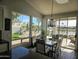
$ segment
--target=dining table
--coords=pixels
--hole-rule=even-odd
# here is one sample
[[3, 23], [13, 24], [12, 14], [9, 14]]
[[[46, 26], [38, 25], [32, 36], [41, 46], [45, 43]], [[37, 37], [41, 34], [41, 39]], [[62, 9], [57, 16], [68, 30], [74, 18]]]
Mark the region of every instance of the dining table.
[[45, 40], [45, 45], [52, 47], [53, 45], [57, 44], [57, 41], [50, 40], [46, 39], [48, 40]]
[[47, 39], [46, 41], [45, 39], [45, 46], [49, 47], [50, 49], [51, 47], [53, 52], [53, 48], [57, 45], [57, 41], [55, 41]]
[[57, 45], [57, 41], [55, 41], [47, 39], [45, 42], [45, 46], [49, 49], [48, 50], [54, 51], [52, 50], [56, 49]]

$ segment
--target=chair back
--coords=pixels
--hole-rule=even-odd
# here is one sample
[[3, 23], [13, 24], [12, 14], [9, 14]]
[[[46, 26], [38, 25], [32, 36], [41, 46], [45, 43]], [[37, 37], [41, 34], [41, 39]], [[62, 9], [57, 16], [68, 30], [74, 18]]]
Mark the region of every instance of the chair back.
[[45, 52], [45, 41], [43, 40], [36, 40], [36, 52], [38, 52], [42, 54], [46, 53]]

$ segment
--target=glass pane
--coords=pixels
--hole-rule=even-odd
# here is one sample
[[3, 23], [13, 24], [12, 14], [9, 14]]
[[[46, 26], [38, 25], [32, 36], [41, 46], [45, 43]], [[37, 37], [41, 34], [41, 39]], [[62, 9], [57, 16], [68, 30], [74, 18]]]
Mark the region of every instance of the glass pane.
[[63, 20], [61, 17], [60, 21], [59, 34], [59, 38], [62, 39], [62, 44], [60, 45], [65, 47], [67, 43], [67, 29], [68, 23], [67, 22], [67, 18], [63, 18]]
[[62, 20], [64, 19], [60, 20], [60, 35], [67, 35], [67, 19], [65, 20], [66, 19]]
[[[56, 38], [58, 35], [59, 22], [59, 19], [55, 19], [51, 22], [54, 23], [54, 26], [50, 27], [52, 26], [47, 26], [47, 39], [52, 38], [54, 39], [52, 40], [56, 40]], [[47, 21], [47, 25], [49, 25], [49, 18]]]
[[67, 27], [67, 20], [60, 20], [60, 27]]
[[[30, 17], [26, 15], [22, 15], [22, 14], [16, 13], [16, 12], [12, 13], [13, 14], [12, 17], [13, 19], [12, 19], [12, 41], [14, 41], [14, 43], [13, 44], [15, 43], [16, 44], [17, 43], [18, 44], [18, 43], [21, 43], [21, 39], [26, 39], [26, 40], [29, 41], [27, 40], [27, 37], [29, 37], [29, 21], [30, 21]], [[17, 40], [17, 41], [14, 41], [14, 40]], [[16, 42], [16, 43], [15, 43]]]
[[[68, 35], [67, 46], [68, 48], [75, 49], [75, 42], [76, 36], [75, 38], [76, 34], [76, 18], [75, 17], [72, 17], [68, 18]], [[69, 41], [70, 41], [70, 42], [69, 43]]]
[[56, 27], [59, 27], [59, 20], [57, 20], [56, 23]]
[[61, 20], [60, 21], [60, 33], [62, 37], [62, 46], [67, 48], [70, 49], [75, 49], [75, 40], [76, 36], [75, 38], [76, 34], [76, 17], [68, 17], [68, 20], [65, 19]]
[[49, 26], [51, 21], [49, 18], [47, 21], [47, 38], [51, 37], [52, 39], [52, 31], [53, 33], [52, 27]]
[[33, 17], [32, 20], [32, 36], [37, 36], [41, 34], [41, 20], [39, 18]]

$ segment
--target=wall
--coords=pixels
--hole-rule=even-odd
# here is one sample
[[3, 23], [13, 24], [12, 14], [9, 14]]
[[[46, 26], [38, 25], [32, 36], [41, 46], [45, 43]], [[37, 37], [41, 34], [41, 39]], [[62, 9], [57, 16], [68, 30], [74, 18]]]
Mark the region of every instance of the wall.
[[[8, 8], [2, 5], [0, 5], [0, 23], [1, 21], [0, 26], [0, 30], [2, 30], [2, 40], [7, 40], [9, 43], [9, 47], [11, 44], [11, 30], [9, 31], [5, 31], [5, 27], [4, 29], [5, 25], [5, 20], [3, 19], [8, 18], [12, 19], [10, 18], [12, 17], [8, 15], [12, 15], [11, 14]], [[7, 47], [6, 44], [1, 44], [0, 47], [0, 52], [5, 51], [6, 51]]]
[[2, 30], [2, 21], [3, 17], [1, 16], [3, 16], [2, 12], [3, 14], [2, 10], [3, 10], [0, 6], [0, 30]]
[[[70, 12], [58, 14], [54, 14], [52, 18], [56, 19], [60, 18], [71, 17], [77, 16], [78, 11], [77, 13], [77, 11], [72, 11], [74, 12]], [[46, 15], [45, 14], [44, 19], [46, 19], [50, 18], [50, 15]]]

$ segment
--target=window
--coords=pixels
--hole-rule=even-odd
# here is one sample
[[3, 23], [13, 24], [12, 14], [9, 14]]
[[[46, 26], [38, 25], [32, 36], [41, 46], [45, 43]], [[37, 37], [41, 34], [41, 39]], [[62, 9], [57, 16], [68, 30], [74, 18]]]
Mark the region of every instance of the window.
[[31, 27], [32, 31], [32, 36], [37, 36], [41, 34], [41, 20], [39, 18], [33, 17], [32, 18], [32, 27], [31, 25], [32, 29]]
[[53, 27], [49, 26], [49, 24], [50, 20], [48, 18], [47, 23], [47, 38], [50, 37], [52, 37], [54, 35], [58, 35], [58, 31], [59, 23], [59, 19], [55, 19], [52, 21], [51, 22], [55, 25]]
[[[48, 26], [49, 22], [49, 18], [47, 21], [47, 38], [54, 38], [54, 39], [57, 38], [57, 36], [55, 35], [59, 35], [58, 36], [58, 39], [62, 39], [62, 43], [61, 46], [72, 49], [75, 49], [76, 35], [76, 31], [77, 33], [76, 29], [77, 23], [76, 25], [77, 18], [75, 17], [65, 17], [67, 18], [63, 18], [55, 19], [53, 20], [55, 24], [55, 26], [51, 27]], [[52, 23], [53, 23], [53, 22], [52, 21]], [[55, 37], [55, 36], [56, 36], [56, 37]]]
[[[18, 43], [21, 43], [21, 39], [23, 39], [24, 42], [26, 42], [26, 41], [29, 42], [29, 40], [27, 40], [28, 38], [27, 37], [29, 37], [29, 21], [30, 21], [30, 17], [26, 15], [21, 14], [14, 12], [12, 13], [12, 41], [14, 42], [12, 44], [18, 44]], [[16, 42], [14, 40], [17, 40]], [[25, 40], [24, 40], [25, 39]], [[17, 42], [17, 43], [16, 43]]]
[[68, 22], [68, 35], [75, 35], [76, 33], [76, 20], [74, 19], [69, 19]]
[[59, 34], [62, 35], [67, 35], [67, 27], [68, 23], [67, 22], [67, 18], [61, 18], [60, 21], [60, 29]]

